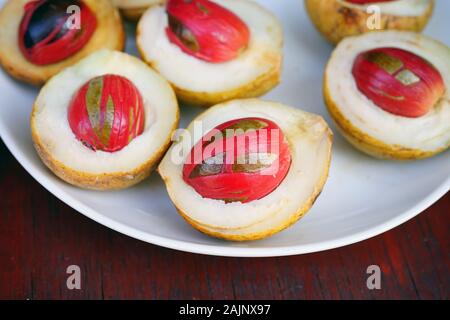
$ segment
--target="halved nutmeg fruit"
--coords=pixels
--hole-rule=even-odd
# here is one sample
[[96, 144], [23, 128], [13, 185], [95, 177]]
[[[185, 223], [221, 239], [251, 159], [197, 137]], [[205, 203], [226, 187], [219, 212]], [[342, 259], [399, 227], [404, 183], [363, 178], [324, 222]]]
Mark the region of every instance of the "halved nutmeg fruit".
[[433, 13], [434, 4], [434, 0], [305, 0], [305, 7], [312, 21], [321, 34], [332, 43], [336, 44], [344, 38], [372, 31], [389, 30], [412, 31], [419, 32], [424, 29]]
[[235, 98], [260, 96], [278, 84], [281, 72], [283, 35], [281, 26], [274, 16], [256, 3], [248, 0], [168, 0], [166, 6], [152, 7], [142, 17], [138, 26], [137, 39], [138, 47], [143, 58], [171, 82], [180, 100], [185, 103], [193, 105], [208, 106]]
[[116, 51], [100, 50], [61, 72], [50, 80], [42, 89], [34, 104], [31, 120], [32, 137], [37, 151], [44, 163], [59, 177], [69, 183], [84, 188], [102, 190], [127, 188], [146, 178], [167, 149], [171, 141], [171, 135], [178, 125], [179, 113], [176, 97], [168, 82], [137, 58]]
[[127, 19], [133, 21], [137, 21], [148, 8], [155, 5], [159, 5], [163, 4], [166, 0], [112, 0], [113, 4], [118, 8], [123, 16]]
[[325, 121], [319, 116], [276, 103], [253, 99], [235, 100], [214, 106], [196, 118], [178, 137], [160, 164], [158, 170], [165, 182], [169, 195], [182, 217], [196, 229], [206, 234], [223, 239], [236, 241], [255, 240], [268, 237], [292, 225], [309, 210], [319, 195], [326, 181], [331, 157], [332, 134]]
[[0, 12], [0, 48], [0, 62], [6, 71], [20, 80], [37, 85], [42, 84], [55, 74], [93, 52], [102, 48], [118, 50], [122, 50], [124, 46], [125, 35], [118, 12], [108, 0], [9, 0]]
[[446, 150], [450, 145], [450, 49], [444, 45], [425, 36], [415, 33], [391, 31], [366, 34], [346, 39], [339, 44], [333, 53], [325, 72], [324, 87], [325, 100], [330, 114], [345, 137], [357, 148], [375, 157], [405, 160], [419, 159], [429, 157]]

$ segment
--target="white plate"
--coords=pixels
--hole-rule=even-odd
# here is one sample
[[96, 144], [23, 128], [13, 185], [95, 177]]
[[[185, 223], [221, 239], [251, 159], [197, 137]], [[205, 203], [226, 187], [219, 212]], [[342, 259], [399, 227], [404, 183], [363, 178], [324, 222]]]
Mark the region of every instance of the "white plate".
[[[178, 216], [168, 197], [161, 179], [156, 173], [148, 180], [136, 187], [120, 192], [94, 192], [77, 189], [60, 181], [41, 163], [32, 145], [29, 127], [29, 116], [32, 104], [38, 90], [16, 82], [0, 71], [0, 135], [14, 156], [35, 179], [61, 200], [88, 217], [110, 228], [135, 238], [161, 246], [191, 252], [227, 256], [277, 256], [309, 253], [351, 244], [374, 236], [397, 226], [418, 214], [437, 200], [450, 189], [450, 161], [449, 152], [428, 160], [411, 163], [397, 163], [372, 159], [356, 151], [336, 133], [331, 173], [324, 191], [310, 212], [294, 226], [266, 240], [244, 243], [230, 243], [210, 238], [195, 231]], [[275, 13], [283, 23], [285, 32], [285, 67], [282, 84], [265, 97], [323, 115], [331, 123], [323, 105], [321, 85], [323, 70], [332, 49], [315, 31], [306, 15], [301, 0], [265, 0], [260, 2]], [[425, 33], [450, 45], [448, 34], [450, 23], [447, 15], [450, 10], [450, 1], [438, 1], [435, 15]], [[186, 125], [200, 109], [183, 109], [182, 126]], [[128, 41], [128, 51], [135, 54], [134, 37], [130, 34]]]

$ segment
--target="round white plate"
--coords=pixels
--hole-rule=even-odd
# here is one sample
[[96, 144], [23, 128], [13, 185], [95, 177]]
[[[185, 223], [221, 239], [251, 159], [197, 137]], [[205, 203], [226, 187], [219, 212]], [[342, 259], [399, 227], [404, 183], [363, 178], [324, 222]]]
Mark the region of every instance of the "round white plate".
[[[211, 255], [252, 257], [293, 255], [320, 251], [350, 244], [372, 237], [397, 226], [421, 212], [437, 200], [450, 189], [450, 155], [448, 151], [434, 158], [419, 162], [403, 163], [375, 160], [356, 151], [336, 133], [332, 165], [329, 179], [321, 196], [308, 214], [291, 228], [266, 240], [243, 243], [231, 243], [210, 238], [194, 230], [179, 217], [169, 199], [162, 181], [156, 172], [150, 179], [133, 188], [118, 192], [96, 192], [77, 189], [59, 180], [42, 164], [33, 147], [30, 135], [29, 116], [33, 101], [39, 90], [15, 81], [0, 70], [0, 135], [14, 156], [34, 178], [57, 197], [86, 216], [110, 228], [135, 238], [161, 246], [186, 251]], [[322, 95], [322, 78], [324, 67], [333, 48], [313, 29], [300, 0], [265, 0], [260, 2], [275, 13], [284, 25], [285, 35], [285, 62], [282, 84], [265, 97], [323, 115], [334, 128], [324, 106]], [[450, 1], [440, 0], [433, 18], [425, 33], [450, 45], [448, 34], [450, 23], [447, 15], [450, 10]], [[186, 125], [201, 109], [182, 109], [182, 126]], [[131, 25], [129, 29], [128, 52], [136, 53]]]

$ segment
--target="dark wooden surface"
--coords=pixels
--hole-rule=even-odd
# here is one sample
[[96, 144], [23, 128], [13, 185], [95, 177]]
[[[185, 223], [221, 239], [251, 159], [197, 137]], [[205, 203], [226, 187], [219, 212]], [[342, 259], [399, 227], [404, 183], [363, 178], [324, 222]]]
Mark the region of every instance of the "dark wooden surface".
[[[33, 180], [11, 155], [0, 140], [0, 299], [223, 299], [354, 299], [404, 298], [409, 299], [448, 299], [450, 291], [449, 248], [450, 193], [424, 213], [400, 227], [372, 239], [350, 246], [325, 252], [300, 256], [277, 258], [245, 259], [213, 257], [184, 253], [158, 247], [135, 240], [110, 230], [84, 217], [58, 200]], [[66, 267], [73, 264], [80, 266], [82, 274], [82, 290], [68, 290], [66, 286]], [[366, 268], [373, 264], [380, 265], [382, 272], [382, 290], [369, 290], [366, 285]]]

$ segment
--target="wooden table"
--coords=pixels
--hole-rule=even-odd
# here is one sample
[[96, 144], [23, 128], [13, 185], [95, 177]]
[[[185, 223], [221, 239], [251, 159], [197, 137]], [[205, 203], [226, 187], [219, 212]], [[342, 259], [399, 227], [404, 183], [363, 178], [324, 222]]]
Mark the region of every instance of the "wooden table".
[[[108, 229], [79, 214], [54, 197], [29, 176], [0, 141], [0, 299], [133, 299], [342, 299], [402, 298], [411, 299], [448, 299], [450, 291], [449, 250], [450, 193], [421, 215], [401, 226], [380, 236], [351, 246], [324, 252], [294, 257], [246, 259], [213, 257], [184, 253], [162, 248], [138, 241]], [[366, 283], [368, 265], [380, 265], [382, 290], [368, 290]], [[79, 265], [81, 270], [81, 290], [68, 290], [66, 284], [67, 277], [66, 268], [71, 265]]]

